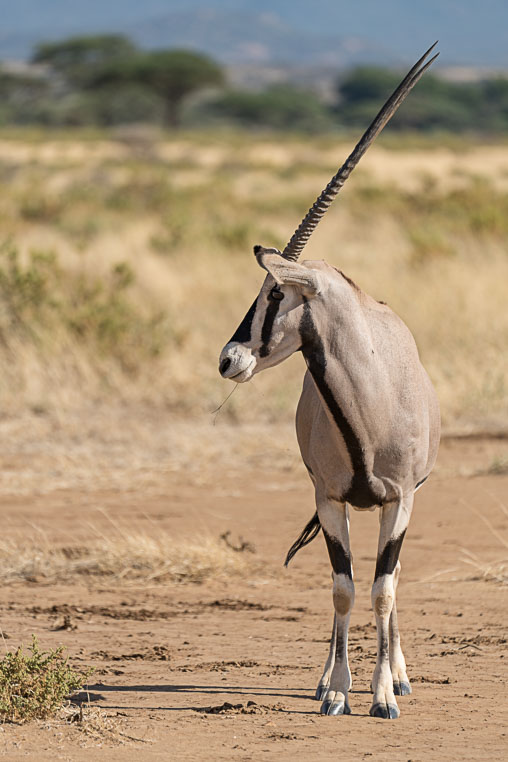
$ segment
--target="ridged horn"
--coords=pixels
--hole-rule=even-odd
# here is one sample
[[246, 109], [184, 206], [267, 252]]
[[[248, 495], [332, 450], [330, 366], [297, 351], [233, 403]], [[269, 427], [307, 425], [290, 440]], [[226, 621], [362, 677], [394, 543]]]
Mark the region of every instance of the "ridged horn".
[[312, 233], [364, 153], [393, 115], [423, 74], [435, 60], [439, 54], [434, 55], [426, 64], [422, 65], [429, 54], [437, 44], [437, 40], [417, 62], [408, 73], [384, 105], [344, 163], [322, 192], [308, 212], [284, 249], [283, 256], [289, 260], [296, 261], [301, 253]]

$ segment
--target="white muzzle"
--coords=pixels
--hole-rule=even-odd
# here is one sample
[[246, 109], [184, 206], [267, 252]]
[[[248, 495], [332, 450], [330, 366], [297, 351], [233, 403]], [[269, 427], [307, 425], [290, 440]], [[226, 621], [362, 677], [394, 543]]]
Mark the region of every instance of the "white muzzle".
[[242, 383], [249, 380], [252, 376], [256, 363], [256, 359], [249, 348], [242, 344], [235, 342], [229, 342], [224, 348], [221, 353], [219, 361], [219, 372], [223, 378], [230, 379], [238, 383]]

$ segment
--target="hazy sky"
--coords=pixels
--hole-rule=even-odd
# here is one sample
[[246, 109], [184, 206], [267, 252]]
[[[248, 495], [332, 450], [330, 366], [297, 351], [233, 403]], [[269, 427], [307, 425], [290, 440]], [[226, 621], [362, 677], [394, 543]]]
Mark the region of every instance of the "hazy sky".
[[[138, 29], [147, 29], [143, 40], [151, 41], [148, 32], [159, 24], [159, 36], [155, 35], [154, 44], [160, 45], [166, 28], [168, 44], [174, 45], [172, 15], [178, 12], [179, 23], [184, 25], [188, 13], [196, 9], [227, 14], [215, 17], [219, 26], [235, 15], [241, 28], [242, 14], [261, 15], [275, 27], [284, 27], [286, 34], [292, 30], [315, 37], [332, 38], [362, 38], [372, 42], [374, 49], [393, 51], [395, 58], [413, 58], [415, 53], [439, 37], [442, 64], [463, 64], [508, 66], [508, 0], [426, 0], [419, 2], [403, 0], [142, 0], [47, 0], [0, 0], [1, 25], [0, 32], [0, 57], [26, 55], [35, 41], [58, 38], [70, 34], [98, 31], [122, 31], [135, 37]], [[243, 31], [255, 30], [246, 17]]]

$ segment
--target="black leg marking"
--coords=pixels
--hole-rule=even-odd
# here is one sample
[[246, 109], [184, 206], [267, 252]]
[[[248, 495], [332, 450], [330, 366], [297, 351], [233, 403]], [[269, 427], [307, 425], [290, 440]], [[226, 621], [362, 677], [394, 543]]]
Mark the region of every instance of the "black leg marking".
[[336, 574], [344, 574], [352, 579], [352, 570], [350, 554], [346, 552], [339, 540], [327, 534], [327, 532], [323, 529], [324, 534], [332, 567]]
[[268, 345], [272, 334], [273, 324], [276, 316], [279, 310], [280, 302], [278, 301], [270, 301], [266, 311], [261, 333], [262, 345], [259, 351], [259, 357], [267, 357], [270, 351]]
[[406, 531], [405, 529], [398, 538], [392, 539], [387, 542], [382, 552], [378, 557], [375, 572], [375, 581], [379, 577], [386, 574], [392, 574], [397, 564], [401, 547]]
[[326, 359], [323, 342], [316, 329], [312, 316], [310, 303], [305, 302], [299, 328], [302, 344], [302, 351], [309, 370], [344, 439], [353, 467], [353, 478], [347, 493], [341, 499], [357, 507], [364, 508], [380, 504], [385, 495], [376, 495], [373, 491], [369, 482], [362, 446], [351, 425], [339, 405], [325, 379]]
[[335, 654], [336, 661], [341, 661], [345, 659], [346, 654], [345, 639], [341, 630], [341, 628], [339, 628], [337, 635]]
[[257, 305], [257, 298], [249, 309], [242, 321], [229, 341], [231, 342], [245, 343], [251, 340], [251, 328]]
[[416, 490], [419, 487], [427, 480], [428, 476], [427, 474], [427, 476], [420, 480], [416, 485], [414, 489]]
[[379, 650], [379, 660], [389, 659], [389, 641], [387, 635], [382, 634], [380, 639]]

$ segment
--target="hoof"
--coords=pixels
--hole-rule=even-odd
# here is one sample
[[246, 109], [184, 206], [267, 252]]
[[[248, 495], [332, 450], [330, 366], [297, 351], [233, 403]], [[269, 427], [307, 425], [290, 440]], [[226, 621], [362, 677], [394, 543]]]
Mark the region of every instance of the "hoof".
[[344, 700], [334, 701], [325, 700], [322, 705], [320, 709], [320, 714], [325, 715], [332, 716], [345, 715], [351, 714], [351, 710], [348, 704]]
[[395, 695], [399, 696], [403, 696], [411, 694], [412, 690], [409, 682], [401, 681], [399, 682], [394, 680], [393, 685], [393, 690]]
[[323, 701], [325, 699], [329, 689], [329, 685], [318, 685], [318, 687], [315, 694], [315, 700], [319, 701]]
[[386, 719], [396, 719], [400, 716], [400, 712], [397, 706], [392, 704], [385, 704], [377, 703], [371, 707], [370, 712], [370, 716]]

